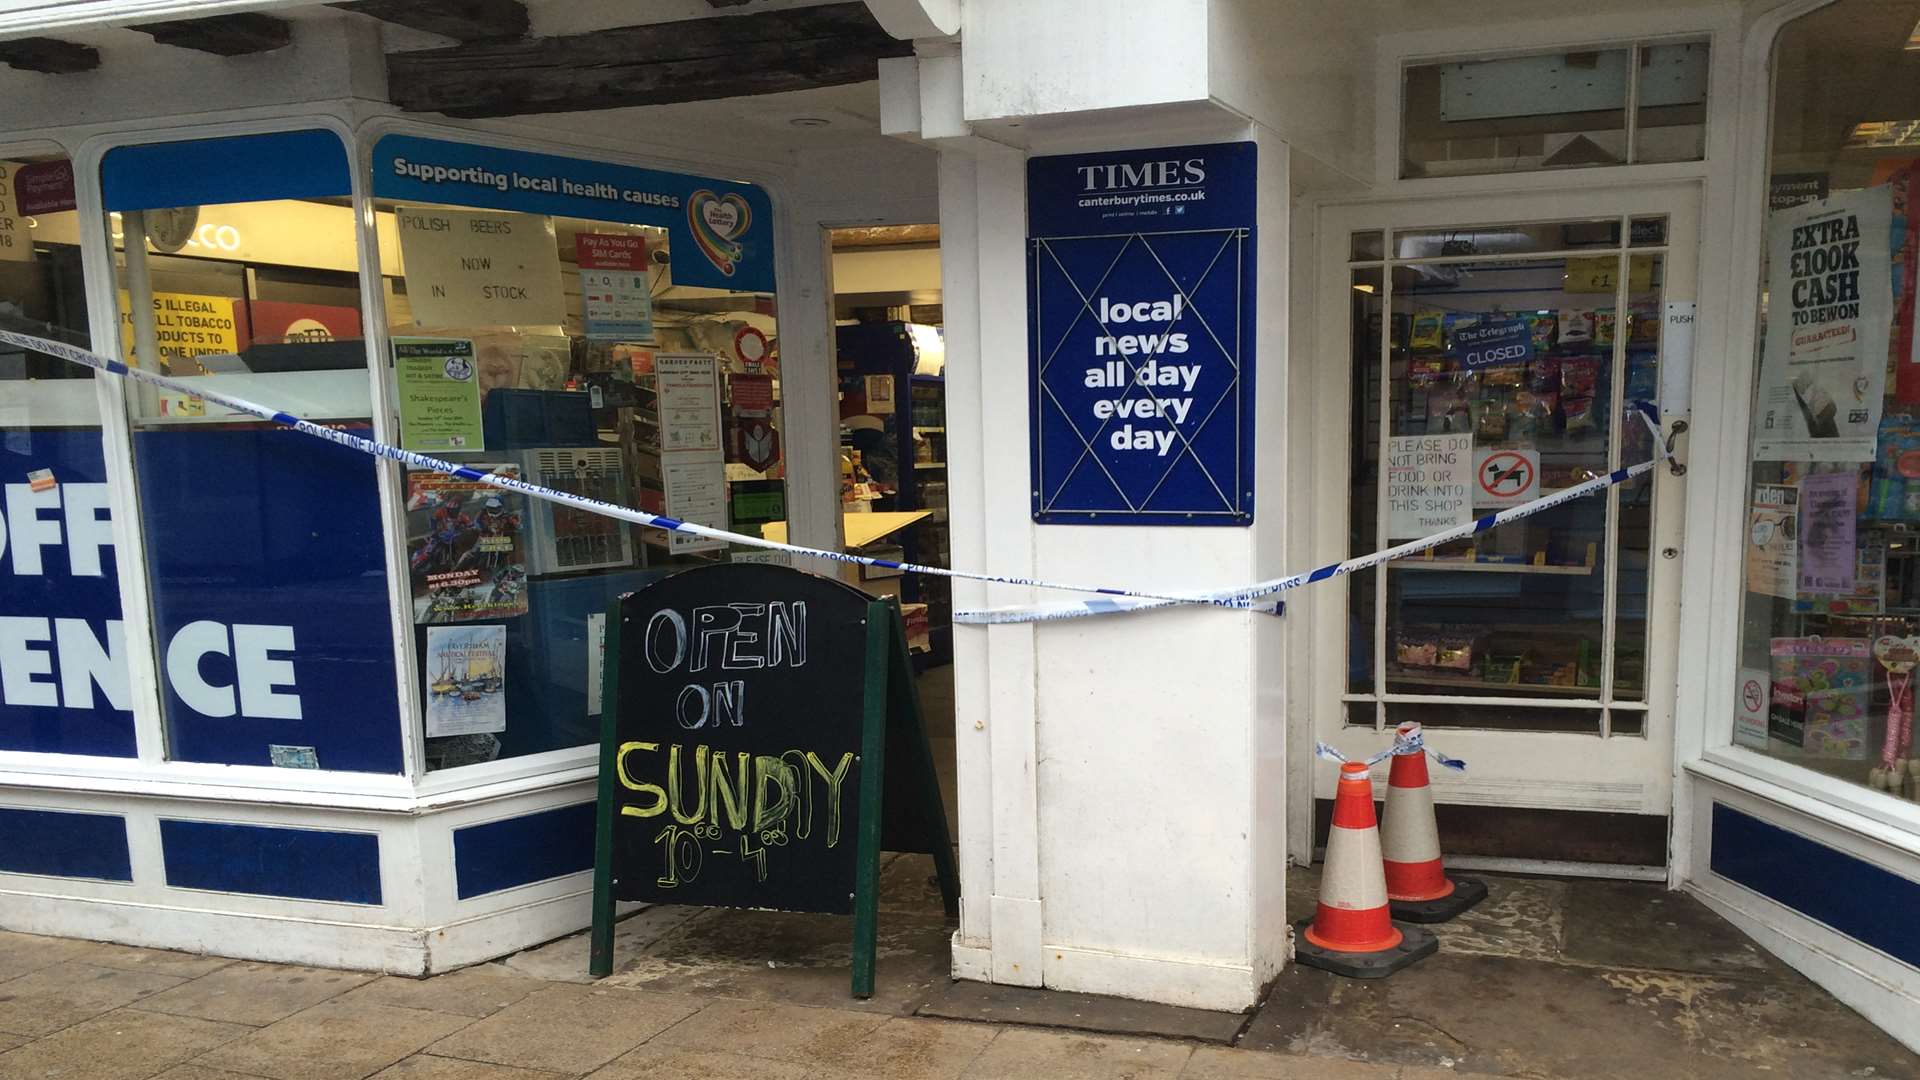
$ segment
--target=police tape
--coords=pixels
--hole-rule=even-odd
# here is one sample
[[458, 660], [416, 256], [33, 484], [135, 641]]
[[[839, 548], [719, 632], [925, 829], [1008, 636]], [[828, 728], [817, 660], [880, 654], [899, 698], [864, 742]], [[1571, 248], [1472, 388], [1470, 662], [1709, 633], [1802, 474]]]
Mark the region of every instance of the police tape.
[[411, 468], [441, 473], [646, 527], [847, 564], [993, 584], [1100, 595], [1098, 599], [1062, 604], [954, 612], [954, 622], [979, 625], [1039, 622], [1192, 605], [1274, 613], [1273, 594], [1418, 553], [1619, 484], [1653, 469], [1665, 456], [1649, 405], [1638, 406], [1654, 435], [1655, 458], [1428, 537], [1340, 563], [1236, 589], [1194, 593], [1119, 588], [943, 568], [790, 544], [689, 522], [485, 472], [333, 428], [215, 390], [125, 364], [68, 343], [0, 328], [0, 343], [40, 352], [97, 370], [198, 399], [376, 457], [389, 459]]
[[[1256, 608], [1256, 602], [1286, 591], [1426, 552], [1440, 545], [1484, 533], [1496, 527], [1611, 488], [1650, 472], [1668, 458], [1657, 423], [1657, 411], [1651, 403], [1637, 402], [1631, 407], [1652, 433], [1654, 456], [1647, 461], [1590, 478], [1580, 483], [1473, 520], [1465, 524], [1380, 551], [1235, 589], [1204, 594], [1209, 602], [1232, 600]], [[1053, 621], [1160, 609], [1181, 603], [1154, 598], [1103, 599], [980, 610], [957, 610], [952, 617], [957, 624], [988, 625]]]

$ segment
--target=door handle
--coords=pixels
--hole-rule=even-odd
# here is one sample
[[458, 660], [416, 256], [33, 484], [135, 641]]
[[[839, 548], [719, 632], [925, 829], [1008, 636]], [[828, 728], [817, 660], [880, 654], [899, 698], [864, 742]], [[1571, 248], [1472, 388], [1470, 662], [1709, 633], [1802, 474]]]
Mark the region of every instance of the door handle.
[[1689, 426], [1687, 420], [1681, 419], [1673, 422], [1665, 439], [1663, 455], [1668, 464], [1671, 475], [1682, 476], [1686, 474], [1687, 465], [1674, 457], [1675, 444], [1678, 436], [1686, 432]]

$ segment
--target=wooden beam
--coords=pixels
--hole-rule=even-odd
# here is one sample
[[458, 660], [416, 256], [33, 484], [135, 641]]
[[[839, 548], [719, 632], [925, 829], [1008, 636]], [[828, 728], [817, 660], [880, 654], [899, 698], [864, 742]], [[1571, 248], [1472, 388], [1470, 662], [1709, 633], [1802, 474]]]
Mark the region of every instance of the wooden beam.
[[330, 5], [338, 9], [367, 15], [385, 22], [466, 42], [522, 38], [529, 32], [530, 18], [521, 0], [356, 0]]
[[100, 65], [99, 51], [91, 47], [46, 37], [27, 37], [0, 41], [0, 62], [19, 70], [50, 74], [69, 74], [93, 70]]
[[911, 44], [889, 36], [873, 20], [864, 3], [851, 2], [738, 16], [705, 18], [601, 30], [575, 35], [391, 54], [388, 59], [390, 100], [405, 110], [474, 118], [595, 110], [743, 96], [862, 82], [876, 78], [879, 58], [911, 54]]
[[282, 48], [291, 43], [291, 28], [285, 20], [254, 12], [236, 12], [223, 15], [196, 19], [174, 20], [135, 24], [131, 28], [149, 34], [159, 43], [222, 56], [235, 56], [267, 52]]

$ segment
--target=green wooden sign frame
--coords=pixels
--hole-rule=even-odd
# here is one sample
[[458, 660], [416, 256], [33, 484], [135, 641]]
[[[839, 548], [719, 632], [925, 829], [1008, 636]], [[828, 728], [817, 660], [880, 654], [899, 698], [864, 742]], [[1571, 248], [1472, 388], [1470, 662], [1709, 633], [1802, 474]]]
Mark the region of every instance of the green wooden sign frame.
[[[885, 822], [889, 738], [908, 760], [891, 763], [908, 772], [907, 783], [893, 785], [897, 795], [918, 800], [919, 806], [909, 807], [924, 824], [916, 846], [932, 853], [946, 916], [958, 917], [959, 889], [953, 851], [935, 764], [927, 737], [900, 610], [893, 600], [873, 600], [866, 608], [857, 850], [853, 888], [852, 995], [861, 999], [873, 996], [877, 948], [880, 853]], [[609, 608], [605, 628], [600, 759], [598, 785], [592, 927], [589, 972], [596, 979], [612, 974], [617, 874], [614, 858], [617, 812], [615, 778], [620, 671], [621, 603], [618, 599]]]

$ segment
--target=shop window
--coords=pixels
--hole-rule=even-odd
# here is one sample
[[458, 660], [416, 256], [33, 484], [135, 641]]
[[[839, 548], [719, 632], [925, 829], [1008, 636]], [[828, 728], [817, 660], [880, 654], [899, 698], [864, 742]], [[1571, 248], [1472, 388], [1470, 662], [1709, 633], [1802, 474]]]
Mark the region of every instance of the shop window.
[[1910, 90], [1920, 76], [1920, 55], [1912, 45], [1920, 4], [1842, 0], [1789, 23], [1774, 44], [1771, 158], [1748, 497], [1741, 654], [1732, 740], [1736, 745], [1897, 798], [1920, 799], [1920, 754], [1912, 744], [1912, 677], [1920, 654], [1920, 394], [1920, 359], [1914, 327], [1916, 267], [1920, 267], [1920, 143]]
[[[402, 771], [398, 690], [376, 466], [372, 458], [192, 396], [128, 384], [132, 445], [170, 760], [394, 773]], [[100, 173], [119, 277], [120, 344], [130, 363], [360, 435], [373, 435], [371, 381], [363, 333], [357, 238], [346, 148], [337, 136], [320, 130], [118, 147], [105, 154]]]
[[[402, 135], [387, 135], [375, 147], [373, 186], [391, 349], [388, 365], [400, 444], [474, 467], [700, 524], [785, 539], [770, 203], [753, 185]], [[677, 569], [730, 559], [726, 543], [643, 528], [429, 472], [408, 471], [402, 478], [417, 698], [425, 723], [426, 769], [439, 770], [587, 745], [599, 737], [602, 617], [612, 599]]]
[[[1665, 220], [1612, 218], [1458, 230], [1393, 230], [1379, 247], [1400, 257], [1352, 266], [1353, 411], [1351, 553], [1357, 556], [1427, 536], [1648, 459], [1653, 435], [1634, 409], [1655, 396], [1666, 254], [1648, 241], [1665, 233]], [[1623, 735], [1644, 733], [1653, 488], [1643, 475], [1598, 495], [1572, 501], [1349, 578], [1348, 723], [1391, 726], [1411, 719], [1427, 726]]]
[[1403, 87], [1401, 177], [1413, 178], [1700, 160], [1704, 155], [1704, 129], [1708, 79], [1708, 46], [1703, 42], [1650, 44], [1407, 67]]
[[[132, 707], [96, 391], [90, 370], [38, 352], [0, 345], [0, 750], [132, 757], [135, 753]], [[0, 328], [90, 347], [71, 164], [59, 155], [0, 154]]]

